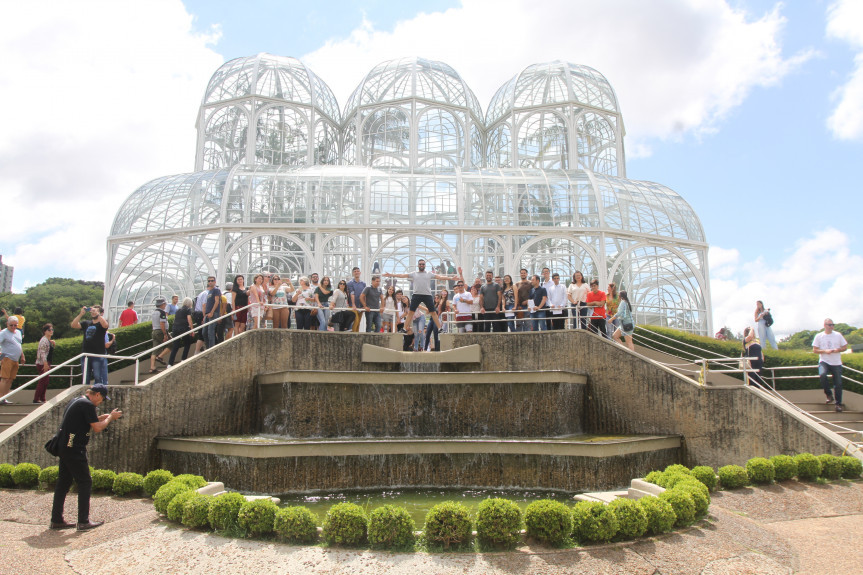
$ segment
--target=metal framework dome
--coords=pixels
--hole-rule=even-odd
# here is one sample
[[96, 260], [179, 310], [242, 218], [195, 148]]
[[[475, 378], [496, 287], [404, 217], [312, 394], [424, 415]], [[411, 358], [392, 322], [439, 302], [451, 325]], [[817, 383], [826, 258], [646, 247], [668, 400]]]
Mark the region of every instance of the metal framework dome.
[[[555, 62], [530, 66], [497, 91], [484, 121], [474, 94], [449, 65], [421, 59], [396, 60], [376, 66], [353, 92], [340, 125], [338, 109], [326, 85], [297, 60], [261, 55], [229, 62], [217, 71], [206, 91], [199, 118], [198, 172], [158, 178], [134, 191], [117, 213], [108, 242], [110, 261], [105, 305], [116, 315], [129, 299], [148, 310], [156, 294], [198, 294], [210, 274], [228, 282], [234, 275], [269, 270], [295, 277], [313, 272], [345, 279], [356, 264], [367, 280], [373, 271], [409, 272], [421, 256], [438, 266], [461, 265], [468, 276], [491, 270], [515, 275], [522, 266], [533, 272], [547, 266], [568, 279], [575, 270], [628, 290], [640, 323], [672, 326], [700, 333], [711, 332], [705, 237], [697, 215], [682, 197], [660, 184], [629, 180], [615, 173], [623, 171], [622, 123], [613, 89], [599, 73], [587, 67]], [[261, 127], [262, 112], [272, 107], [296, 110], [307, 128], [325, 121], [341, 163], [325, 161], [310, 148], [300, 155], [259, 155], [261, 136], [250, 125]], [[234, 161], [206, 151], [217, 149], [216, 133], [203, 129], [220, 110], [239, 108], [251, 121], [244, 125], [243, 157]], [[589, 155], [584, 151], [593, 133], [582, 129], [590, 113], [614, 127]], [[550, 163], [550, 123], [536, 123], [537, 115], [562, 119], [554, 130], [567, 154], [565, 160]], [[508, 162], [502, 162], [500, 148], [491, 148], [491, 134], [503, 125], [519, 136], [512, 139]], [[527, 153], [524, 141], [539, 133], [547, 139]], [[268, 138], [285, 135], [284, 124], [274, 123]], [[206, 164], [206, 157], [222, 157], [221, 163]]]

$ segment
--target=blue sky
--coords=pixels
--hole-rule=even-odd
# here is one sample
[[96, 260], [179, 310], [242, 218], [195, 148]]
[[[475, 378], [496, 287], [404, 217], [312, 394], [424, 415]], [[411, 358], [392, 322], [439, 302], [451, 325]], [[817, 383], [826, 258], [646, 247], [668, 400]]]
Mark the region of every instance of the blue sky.
[[0, 242], [4, 262], [15, 266], [14, 290], [20, 291], [51, 276], [105, 279], [105, 239], [118, 206], [134, 189], [153, 177], [193, 170], [196, 111], [208, 78], [223, 61], [260, 52], [299, 57], [332, 87], [342, 107], [350, 91], [373, 65], [385, 59], [415, 55], [446, 61], [462, 74], [485, 108], [495, 89], [529, 63], [557, 59], [593, 66], [606, 75], [618, 93], [627, 131], [627, 177], [661, 182], [681, 194], [700, 214], [710, 245], [714, 328], [726, 325], [739, 332], [749, 322], [756, 298], [774, 308], [779, 334], [817, 326], [825, 312], [839, 320], [863, 326], [863, 308], [857, 296], [863, 288], [863, 239], [860, 234], [861, 186], [858, 174], [863, 152], [863, 2], [852, 0], [777, 3], [758, 0], [548, 1], [541, 5], [519, 0], [428, 1], [421, 3], [376, 1], [312, 3], [257, 1], [241, 3], [209, 0], [59, 4], [42, 0], [14, 7], [0, 26], [0, 103], [13, 112], [0, 139], [0, 192], [5, 206], [17, 215]]

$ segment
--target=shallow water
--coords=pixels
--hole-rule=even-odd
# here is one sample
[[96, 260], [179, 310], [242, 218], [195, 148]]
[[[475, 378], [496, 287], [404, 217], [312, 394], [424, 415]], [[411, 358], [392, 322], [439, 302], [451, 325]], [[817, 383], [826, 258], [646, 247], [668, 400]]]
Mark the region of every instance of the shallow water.
[[319, 526], [330, 507], [338, 503], [347, 502], [354, 503], [364, 508], [367, 514], [378, 507], [388, 504], [407, 508], [413, 519], [417, 530], [422, 528], [427, 513], [432, 506], [445, 501], [454, 501], [464, 504], [474, 516], [481, 500], [497, 497], [508, 499], [516, 503], [523, 512], [531, 502], [541, 499], [551, 499], [571, 504], [574, 493], [533, 490], [516, 490], [512, 491], [476, 489], [472, 490], [456, 489], [449, 490], [435, 489], [393, 489], [386, 490], [339, 492], [324, 492], [308, 494], [293, 494], [279, 495], [284, 506], [293, 505], [307, 506], [317, 516]]

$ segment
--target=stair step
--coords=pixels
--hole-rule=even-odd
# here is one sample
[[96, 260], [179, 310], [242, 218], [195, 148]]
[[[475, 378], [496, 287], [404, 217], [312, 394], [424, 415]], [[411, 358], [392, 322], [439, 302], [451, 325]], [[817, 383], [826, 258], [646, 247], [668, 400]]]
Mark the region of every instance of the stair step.
[[628, 498], [628, 491], [610, 491], [608, 492], [593, 492], [580, 494], [575, 496], [574, 499], [578, 501], [598, 501], [606, 504], [618, 498]]
[[655, 484], [647, 482], [642, 479], [633, 479], [631, 482], [631, 488], [653, 495], [657, 496], [666, 490], [665, 489]]

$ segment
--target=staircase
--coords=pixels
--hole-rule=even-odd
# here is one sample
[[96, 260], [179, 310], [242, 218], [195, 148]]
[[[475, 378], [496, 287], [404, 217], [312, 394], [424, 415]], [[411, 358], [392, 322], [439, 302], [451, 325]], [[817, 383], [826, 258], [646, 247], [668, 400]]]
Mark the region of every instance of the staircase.
[[777, 392], [783, 397], [810, 415], [822, 421], [821, 425], [827, 429], [849, 440], [859, 448], [863, 448], [863, 396], [853, 392], [843, 391], [844, 410], [836, 413], [834, 405], [825, 403], [825, 396], [822, 390], [815, 390], [791, 390]]

